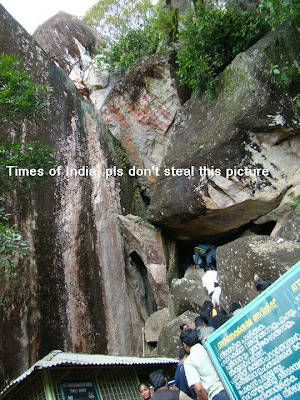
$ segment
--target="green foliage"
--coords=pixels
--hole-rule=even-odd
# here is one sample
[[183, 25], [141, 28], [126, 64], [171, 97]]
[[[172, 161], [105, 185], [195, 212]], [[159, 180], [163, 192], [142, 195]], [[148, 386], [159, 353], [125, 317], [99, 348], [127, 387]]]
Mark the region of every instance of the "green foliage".
[[151, 23], [158, 36], [159, 40], [165, 41], [169, 41], [173, 42], [178, 39], [178, 9], [174, 8], [169, 9], [165, 9], [160, 1], [158, 2], [155, 8], [154, 15], [151, 21]]
[[133, 191], [134, 189], [133, 196], [133, 200], [132, 198], [133, 206], [133, 211], [134, 215], [136, 215], [140, 216], [143, 220], [147, 220], [147, 208], [142, 198], [141, 194], [139, 190], [139, 187], [136, 181], [134, 179]]
[[300, 93], [298, 93], [293, 99], [295, 103], [299, 108], [300, 106]]
[[[1, 54], [0, 59], [0, 138], [5, 140], [5, 143], [0, 146], [0, 190], [4, 190], [8, 189], [10, 185], [18, 185], [27, 191], [34, 187], [42, 184], [42, 177], [37, 177], [27, 176], [8, 179], [8, 171], [6, 166], [10, 165], [26, 169], [37, 169], [41, 168], [47, 170], [55, 166], [54, 160], [51, 149], [49, 147], [32, 142], [21, 144], [18, 136], [22, 124], [26, 121], [36, 121], [45, 119], [48, 104], [43, 96], [50, 91], [46, 86], [34, 83], [23, 64], [21, 59], [14, 55]], [[9, 127], [13, 127], [17, 136], [10, 140]]]
[[97, 29], [100, 34], [110, 43], [115, 42], [120, 36], [124, 36], [128, 30], [141, 29], [147, 25], [152, 15], [153, 7], [150, 0], [99, 0], [95, 5], [90, 8], [83, 18], [84, 21]]
[[2, 274], [4, 270], [13, 268], [13, 258], [16, 253], [23, 255], [26, 255], [28, 250], [27, 242], [23, 240], [21, 235], [17, 231], [14, 227], [10, 227], [8, 222], [10, 215], [5, 213], [4, 208], [1, 206], [2, 198], [0, 198], [0, 274]]
[[46, 102], [42, 96], [50, 91], [46, 86], [33, 83], [30, 78], [26, 69], [22, 64], [22, 60], [15, 55], [10, 55], [2, 54], [0, 57], [0, 130], [4, 123], [11, 122], [14, 128], [18, 128], [25, 119], [31, 121], [45, 118]]
[[279, 64], [273, 65], [270, 72], [272, 78], [272, 82], [282, 87], [290, 93], [293, 98], [293, 100], [298, 107], [300, 107], [300, 94], [298, 93], [299, 89], [299, 85], [294, 83], [299, 81], [299, 72], [298, 67], [295, 62], [291, 65], [283, 65]]
[[290, 73], [289, 72], [289, 67], [285, 65], [286, 66], [280, 67], [279, 65], [275, 65], [271, 67], [271, 72], [273, 79], [273, 81], [280, 84], [281, 85], [285, 88], [287, 88], [291, 83], [292, 77]]
[[184, 21], [184, 28], [180, 36], [184, 43], [183, 49], [179, 51], [177, 59], [179, 64], [179, 75], [181, 78], [181, 84], [187, 84], [191, 89], [206, 90], [208, 96], [213, 97], [215, 79], [216, 75], [222, 71], [233, 59], [237, 54], [247, 49], [267, 31], [266, 25], [262, 17], [255, 14], [253, 10], [243, 12], [238, 8], [233, 5], [229, 5], [224, 9], [213, 8], [212, 6], [204, 6], [198, 2], [196, 8], [197, 12], [195, 18], [192, 13], [187, 15]]
[[123, 73], [127, 72], [131, 66], [135, 64], [139, 59], [147, 55], [153, 54], [155, 52], [158, 42], [158, 38], [153, 28], [149, 26], [142, 29], [130, 29], [124, 36], [120, 36], [118, 41], [114, 43], [107, 49], [102, 49], [102, 53], [100, 57], [97, 58], [98, 62], [103, 63], [107, 63], [111, 69], [118, 69]]
[[[5, 190], [17, 186], [24, 190], [26, 194], [30, 194], [30, 190], [42, 186], [45, 182], [45, 180], [48, 176], [48, 172], [50, 168], [54, 168], [56, 165], [52, 153], [52, 149], [47, 146], [38, 144], [38, 143], [32, 141], [25, 144], [6, 142], [5, 144], [0, 146], [0, 190]], [[7, 166], [16, 166], [25, 170], [42, 170], [43, 174], [32, 176], [34, 175], [28, 176], [27, 171], [22, 176], [15, 176], [15, 170], [12, 169], [13, 172], [11, 177], [8, 177], [9, 170], [8, 170]]]
[[117, 161], [117, 165], [119, 166], [124, 170], [122, 171], [127, 171], [128, 167], [128, 162], [126, 154], [122, 147], [119, 146], [116, 150]]
[[300, 204], [300, 195], [297, 195], [297, 197], [293, 191], [291, 194], [290, 192], [290, 196], [293, 200], [293, 204], [292, 202], [291, 207], [293, 210], [297, 208]]
[[294, 23], [298, 24], [300, 21], [300, 9], [299, 0], [261, 0], [259, 6], [258, 4], [258, 9], [261, 14], [264, 18], [265, 22], [273, 29], [279, 25], [286, 23], [290, 24]]
[[[50, 90], [45, 86], [34, 83], [23, 64], [23, 60], [14, 55], [1, 54], [0, 57], [0, 138], [3, 144], [0, 147], [0, 193], [18, 186], [24, 190], [24, 194], [28, 194], [29, 190], [42, 184], [42, 177], [25, 176], [21, 176], [9, 178], [6, 166], [11, 165], [24, 169], [43, 169], [47, 170], [55, 165], [51, 150], [47, 146], [39, 145], [35, 142], [21, 143], [20, 136], [24, 122], [29, 121], [36, 123], [39, 120], [44, 120], [46, 115], [47, 107], [45, 96]], [[4, 212], [4, 208], [1, 204], [0, 213], [0, 272], [8, 268], [12, 267], [15, 254], [26, 254], [27, 250], [27, 244], [15, 227], [10, 225], [9, 220], [9, 215]], [[0, 202], [5, 202], [1, 197]]]

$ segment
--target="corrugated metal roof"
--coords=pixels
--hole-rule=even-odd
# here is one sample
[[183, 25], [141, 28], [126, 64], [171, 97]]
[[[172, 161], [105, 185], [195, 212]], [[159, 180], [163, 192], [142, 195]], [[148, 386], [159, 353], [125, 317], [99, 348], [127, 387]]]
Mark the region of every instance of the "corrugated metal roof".
[[59, 350], [54, 350], [42, 359], [38, 361], [30, 368], [8, 385], [0, 394], [0, 400], [4, 394], [13, 387], [17, 385], [30, 375], [31, 375], [34, 370], [61, 366], [74, 365], [72, 366], [81, 365], [88, 366], [123, 365], [144, 365], [177, 364], [178, 360], [170, 358], [143, 358], [137, 357], [115, 356], [91, 354], [66, 353]]
[[59, 351], [53, 351], [46, 356], [35, 364], [35, 368], [48, 368], [59, 365], [67, 365], [69, 364], [78, 365], [132, 365], [163, 364], [178, 363], [178, 360], [169, 358], [142, 358], [138, 357], [116, 356], [93, 354], [85, 354], [67, 353]]

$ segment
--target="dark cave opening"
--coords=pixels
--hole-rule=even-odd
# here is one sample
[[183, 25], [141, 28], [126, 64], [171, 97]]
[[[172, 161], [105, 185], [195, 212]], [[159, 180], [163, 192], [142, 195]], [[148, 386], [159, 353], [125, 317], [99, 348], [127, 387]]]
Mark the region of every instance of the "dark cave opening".
[[217, 247], [222, 246], [244, 236], [257, 235], [265, 235], [269, 236], [273, 230], [276, 224], [276, 221], [271, 221], [264, 224], [258, 225], [252, 222], [249, 223], [239, 228], [221, 235], [213, 237], [204, 237], [200, 235], [197, 240], [176, 241], [176, 270], [179, 278], [183, 277], [184, 273], [183, 264], [187, 262], [193, 262], [194, 247], [200, 244], [206, 244], [213, 245]]
[[147, 273], [147, 269], [141, 258], [135, 251], [130, 254], [130, 264], [135, 268], [139, 282], [139, 293], [140, 297], [144, 300], [144, 304], [146, 308], [148, 315], [150, 315], [156, 311], [157, 311], [157, 305], [154, 297], [152, 291], [149, 281]]
[[146, 193], [144, 192], [146, 191], [141, 191], [140, 189], [140, 194], [144, 204], [146, 208], [149, 207], [150, 203], [150, 199]]

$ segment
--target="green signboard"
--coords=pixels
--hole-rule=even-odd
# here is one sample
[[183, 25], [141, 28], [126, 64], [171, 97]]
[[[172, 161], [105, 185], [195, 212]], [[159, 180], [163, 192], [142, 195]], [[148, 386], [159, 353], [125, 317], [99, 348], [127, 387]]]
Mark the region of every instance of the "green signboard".
[[85, 379], [80, 380], [75, 380], [61, 381], [60, 386], [63, 400], [88, 400], [92, 399], [97, 400], [101, 400], [98, 394], [95, 386], [93, 380]]
[[236, 400], [278, 400], [282, 399], [299, 400], [300, 396], [300, 286], [300, 261], [287, 272], [210, 336], [204, 344], [218, 372], [231, 399]]

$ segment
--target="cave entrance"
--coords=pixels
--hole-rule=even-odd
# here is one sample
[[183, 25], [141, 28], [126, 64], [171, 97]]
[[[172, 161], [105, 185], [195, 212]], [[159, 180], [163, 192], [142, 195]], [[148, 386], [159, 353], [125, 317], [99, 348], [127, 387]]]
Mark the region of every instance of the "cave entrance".
[[177, 277], [180, 278], [184, 276], [183, 264], [187, 262], [193, 262], [194, 247], [200, 244], [206, 244], [213, 245], [217, 247], [222, 246], [235, 240], [243, 236], [258, 235], [264, 235], [269, 236], [273, 230], [276, 224], [276, 221], [270, 221], [264, 224], [258, 225], [253, 222], [251, 222], [239, 228], [223, 234], [222, 235], [206, 237], [199, 235], [199, 238], [191, 240], [179, 241], [176, 242], [176, 267]]
[[144, 305], [146, 313], [149, 316], [157, 310], [157, 306], [150, 284], [147, 273], [147, 269], [141, 258], [135, 251], [130, 254], [130, 265], [134, 268], [136, 275], [136, 296], [138, 296], [140, 300], [139, 302]]

